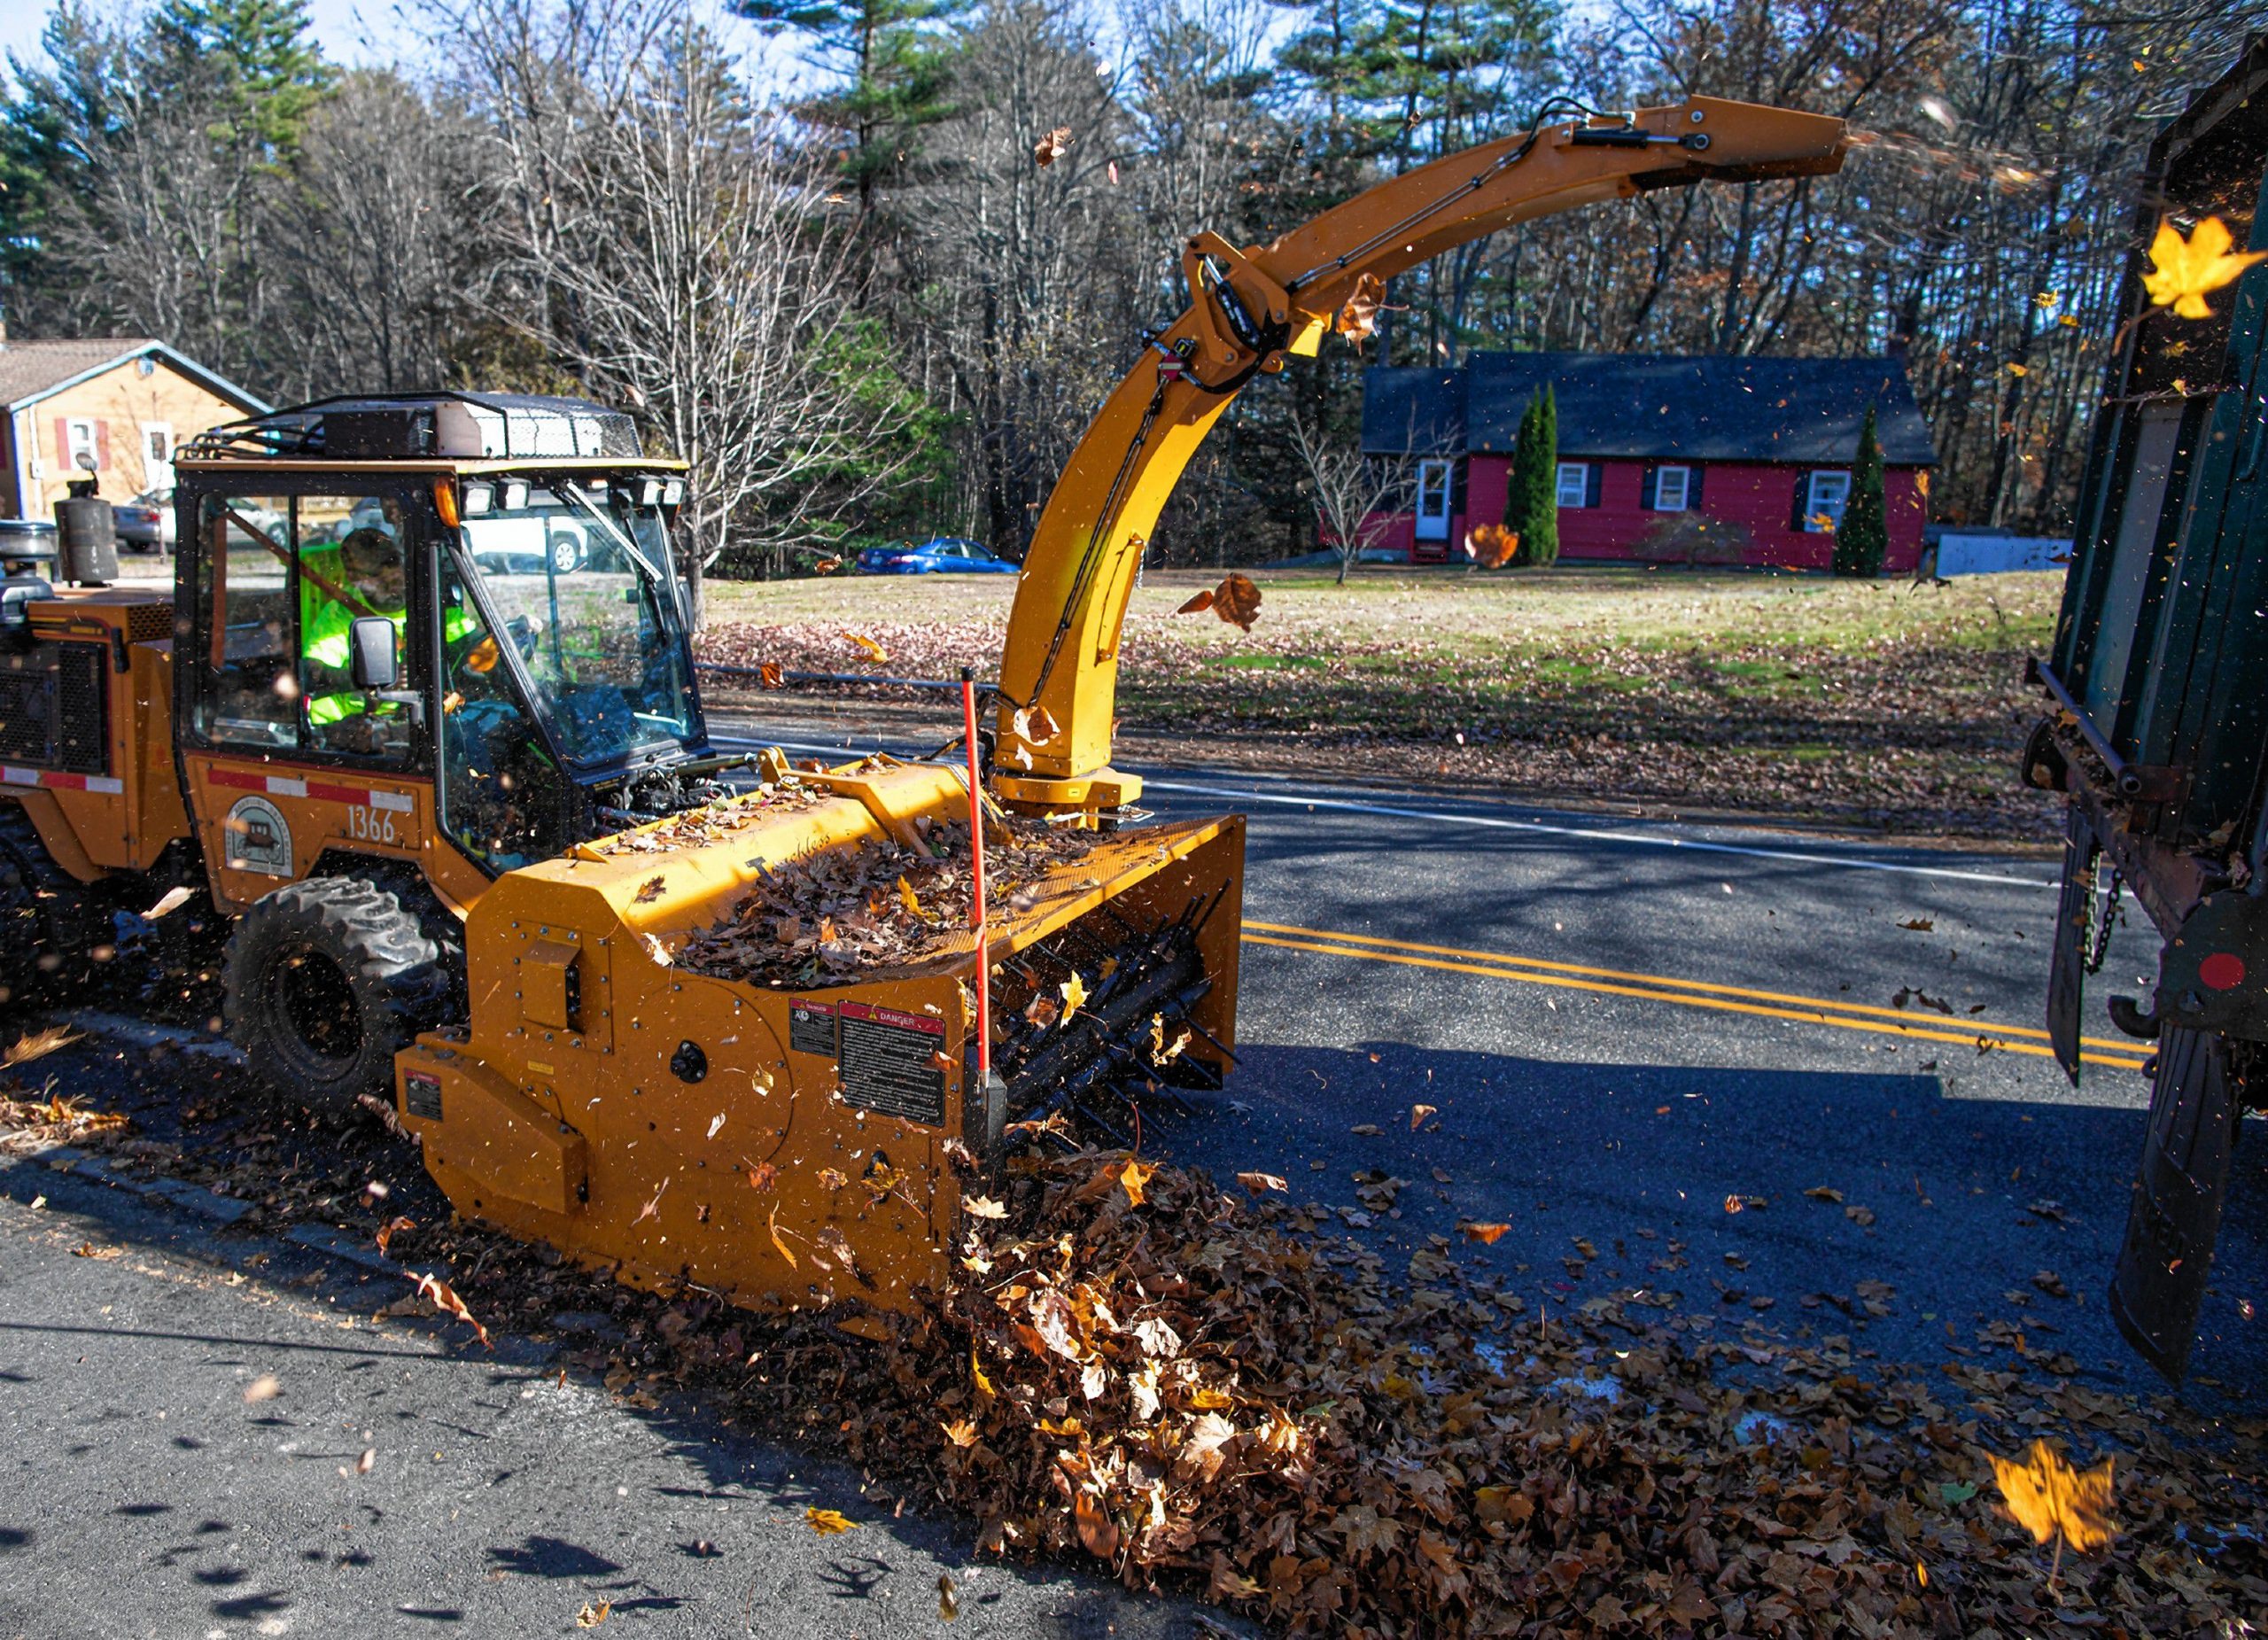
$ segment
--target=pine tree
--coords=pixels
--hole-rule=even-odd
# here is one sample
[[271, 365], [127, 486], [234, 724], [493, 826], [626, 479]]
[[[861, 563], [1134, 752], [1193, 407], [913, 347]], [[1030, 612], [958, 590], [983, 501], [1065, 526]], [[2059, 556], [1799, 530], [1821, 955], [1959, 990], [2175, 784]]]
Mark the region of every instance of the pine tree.
[[1512, 563], [1518, 566], [1546, 566], [1557, 561], [1557, 548], [1556, 477], [1557, 457], [1556, 398], [1549, 385], [1530, 400], [1522, 415], [1508, 479], [1505, 524], [1520, 538]]
[[874, 214], [878, 188], [905, 172], [921, 128], [950, 115], [951, 43], [943, 29], [968, 10], [969, 0], [848, 0], [843, 4], [800, 4], [796, 0], [734, 0], [733, 11], [773, 30], [792, 29], [811, 37], [813, 60], [841, 77], [840, 88], [812, 101], [804, 112], [818, 123], [843, 131], [848, 141], [843, 164], [846, 178], [857, 188], [862, 221]]
[[1832, 558], [1832, 571], [1837, 576], [1873, 579], [1881, 575], [1888, 547], [1883, 458], [1877, 436], [1876, 408], [1870, 403], [1863, 419], [1851, 487], [1835, 538]]

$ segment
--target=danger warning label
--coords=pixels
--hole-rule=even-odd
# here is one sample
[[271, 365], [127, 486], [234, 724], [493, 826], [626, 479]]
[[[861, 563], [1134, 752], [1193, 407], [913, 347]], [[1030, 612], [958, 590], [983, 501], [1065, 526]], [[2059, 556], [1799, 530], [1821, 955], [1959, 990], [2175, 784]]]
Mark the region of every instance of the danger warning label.
[[851, 1105], [921, 1123], [941, 1126], [944, 1120], [944, 1070], [940, 1056], [946, 1038], [943, 1020], [870, 1004], [845, 1001], [840, 1004], [840, 1080], [843, 1098]]

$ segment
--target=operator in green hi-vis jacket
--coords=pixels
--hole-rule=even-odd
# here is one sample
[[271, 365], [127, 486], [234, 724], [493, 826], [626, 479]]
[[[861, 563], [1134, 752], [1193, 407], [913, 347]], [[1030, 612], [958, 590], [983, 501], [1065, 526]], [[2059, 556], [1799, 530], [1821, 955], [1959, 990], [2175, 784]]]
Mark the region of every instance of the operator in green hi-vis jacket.
[[[345, 679], [350, 672], [352, 624], [357, 618], [381, 617], [393, 622], [399, 637], [407, 622], [406, 568], [401, 547], [386, 528], [369, 525], [353, 531], [334, 548], [318, 548], [301, 555], [301, 651], [304, 665]], [[349, 688], [310, 695], [307, 715], [321, 741], [325, 727], [364, 713], [368, 706], [362, 693]], [[461, 606], [444, 611], [445, 641], [454, 643], [478, 627], [478, 618], [469, 607]]]

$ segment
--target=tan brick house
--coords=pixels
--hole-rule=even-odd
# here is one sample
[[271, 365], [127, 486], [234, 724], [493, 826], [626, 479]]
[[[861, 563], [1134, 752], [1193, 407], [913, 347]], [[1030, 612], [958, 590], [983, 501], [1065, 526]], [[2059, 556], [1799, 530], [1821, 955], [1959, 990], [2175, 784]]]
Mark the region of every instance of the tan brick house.
[[53, 504], [82, 470], [76, 458], [82, 452], [93, 455], [99, 495], [121, 502], [145, 490], [170, 486], [172, 453], [178, 444], [214, 425], [270, 408], [264, 401], [157, 339], [128, 338], [9, 339], [0, 331], [0, 407], [4, 407], [4, 424], [0, 426], [0, 517], [50, 518]]

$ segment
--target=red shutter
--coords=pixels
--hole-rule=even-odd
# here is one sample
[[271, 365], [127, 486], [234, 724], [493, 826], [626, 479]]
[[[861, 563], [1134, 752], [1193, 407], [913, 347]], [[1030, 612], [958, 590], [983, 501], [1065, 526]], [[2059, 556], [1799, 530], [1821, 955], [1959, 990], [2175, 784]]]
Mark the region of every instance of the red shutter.
[[1654, 464], [1649, 463], [1644, 467], [1642, 479], [1641, 509], [1651, 511], [1656, 509], [1658, 500], [1659, 469]]
[[1703, 468], [1698, 464], [1692, 464], [1688, 467], [1686, 505], [1689, 510], [1698, 510], [1701, 502]]
[[106, 419], [98, 419], [94, 423], [97, 438], [97, 462], [98, 472], [108, 470], [111, 466], [109, 424]]
[[1586, 493], [1583, 505], [1587, 508], [1596, 509], [1601, 504], [1604, 462], [1595, 462], [1586, 463]]

